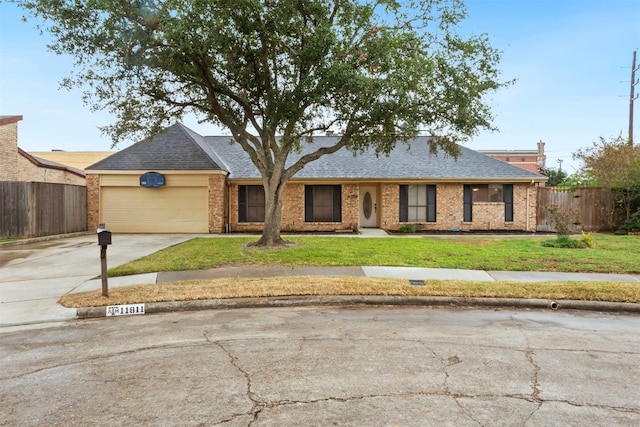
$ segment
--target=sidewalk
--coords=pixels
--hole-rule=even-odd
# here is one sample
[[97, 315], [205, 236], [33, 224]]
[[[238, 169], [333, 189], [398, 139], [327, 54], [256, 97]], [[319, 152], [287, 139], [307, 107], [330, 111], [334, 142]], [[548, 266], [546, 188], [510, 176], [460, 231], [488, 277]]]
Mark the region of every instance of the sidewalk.
[[[394, 278], [410, 280], [461, 280], [494, 282], [499, 281], [537, 282], [550, 281], [597, 281], [640, 282], [640, 275], [622, 274], [545, 272], [501, 271], [466, 270], [426, 268], [370, 266], [352, 267], [228, 267], [200, 270], [151, 273], [139, 275], [109, 278], [109, 287], [127, 286], [139, 284], [145, 284], [168, 283], [177, 281], [211, 279], [231, 277], [236, 278], [245, 278], [291, 276], [352, 276]], [[98, 278], [86, 282], [73, 292], [79, 292], [97, 289], [101, 289], [101, 282]]]
[[[396, 278], [414, 281], [439, 280], [498, 281], [518, 281], [527, 282], [550, 281], [603, 281], [640, 282], [640, 275], [530, 272], [491, 271], [370, 266], [361, 267], [232, 267], [190, 271], [151, 273], [142, 275], [113, 278], [109, 279], [109, 288], [128, 285], [166, 283], [188, 280], [198, 280], [231, 277], [237, 278], [299, 276], [354, 276]], [[244, 298], [166, 302], [145, 304], [145, 313], [163, 313], [177, 311], [187, 311], [238, 308], [320, 306], [375, 305], [452, 306], [533, 309], [560, 309], [614, 312], [640, 313], [640, 304], [591, 301], [574, 301], [570, 300], [554, 301], [535, 299], [493, 298], [419, 297], [387, 296], [290, 296], [282, 297]], [[77, 318], [86, 318], [105, 317], [106, 307], [78, 308]], [[101, 280], [90, 280], [74, 291], [87, 291], [101, 288]]]

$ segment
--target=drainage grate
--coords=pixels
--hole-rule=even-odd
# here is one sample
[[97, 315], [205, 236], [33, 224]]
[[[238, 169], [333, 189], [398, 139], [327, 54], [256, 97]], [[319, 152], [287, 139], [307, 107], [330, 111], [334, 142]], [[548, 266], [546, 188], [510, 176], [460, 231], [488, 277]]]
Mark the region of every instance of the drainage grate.
[[413, 286], [423, 286], [425, 285], [425, 281], [423, 280], [409, 280], [409, 284]]

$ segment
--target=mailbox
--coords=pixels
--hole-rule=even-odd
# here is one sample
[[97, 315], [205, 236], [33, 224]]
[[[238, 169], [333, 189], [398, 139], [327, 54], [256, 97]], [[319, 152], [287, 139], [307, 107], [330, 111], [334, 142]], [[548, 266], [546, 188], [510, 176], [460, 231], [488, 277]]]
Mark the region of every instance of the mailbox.
[[97, 230], [98, 238], [98, 242], [100, 246], [104, 246], [113, 244], [112, 243], [112, 232], [108, 229], [106, 228], [104, 224], [100, 224], [99, 228]]

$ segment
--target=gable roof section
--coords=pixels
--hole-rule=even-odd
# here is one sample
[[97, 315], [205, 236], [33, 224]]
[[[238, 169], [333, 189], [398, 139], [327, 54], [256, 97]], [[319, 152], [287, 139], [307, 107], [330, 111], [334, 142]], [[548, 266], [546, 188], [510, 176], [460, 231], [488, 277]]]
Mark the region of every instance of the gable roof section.
[[86, 168], [86, 170], [224, 170], [222, 162], [215, 153], [211, 153], [209, 147], [204, 146], [201, 136], [179, 123], [169, 127], [164, 133], [155, 136], [150, 140], [148, 139], [134, 144]]
[[[497, 180], [528, 181], [532, 180], [545, 181], [546, 177], [506, 163], [460, 145], [460, 155], [457, 160], [440, 150], [435, 156], [429, 153], [428, 137], [418, 137], [407, 144], [399, 143], [389, 156], [384, 155], [376, 156], [373, 148], [355, 156], [346, 148], [307, 164], [292, 180], [309, 179], [374, 179], [378, 180], [421, 179], [467, 181]], [[222, 157], [226, 160], [230, 179], [260, 179], [259, 173], [239, 144], [231, 144], [231, 137], [204, 137], [205, 142]], [[304, 142], [301, 153], [292, 153], [287, 163], [288, 167], [303, 155], [321, 147], [335, 144], [339, 137], [325, 136], [314, 136], [312, 143]]]
[[55, 162], [39, 157], [30, 154], [19, 148], [18, 149], [18, 154], [22, 156], [36, 166], [40, 168], [44, 168], [51, 169], [60, 170], [74, 174], [80, 177], [85, 178], [85, 171], [72, 167]]
[[9, 125], [7, 124], [15, 123], [22, 120], [24, 116], [20, 115], [0, 115], [0, 126]]

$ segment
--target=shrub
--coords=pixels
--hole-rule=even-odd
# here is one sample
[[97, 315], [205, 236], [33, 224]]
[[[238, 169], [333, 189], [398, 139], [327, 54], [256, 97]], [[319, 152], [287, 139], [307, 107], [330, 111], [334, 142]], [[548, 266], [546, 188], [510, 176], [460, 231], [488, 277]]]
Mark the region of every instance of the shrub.
[[630, 232], [640, 232], [640, 210], [639, 208], [636, 212], [631, 215], [629, 219], [626, 220], [620, 228], [626, 230]]
[[595, 240], [594, 236], [592, 232], [586, 232], [586, 233], [583, 231], [581, 232], [582, 236], [582, 242], [586, 248], [593, 248], [595, 245]]
[[541, 242], [541, 245], [545, 247], [562, 248], [577, 249], [581, 249], [587, 247], [584, 241], [575, 239], [571, 239], [567, 237], [558, 237], [557, 239], [545, 240]]
[[558, 238], [567, 237], [571, 234], [571, 224], [578, 224], [578, 212], [572, 209], [562, 210], [558, 205], [554, 205], [548, 209]]
[[416, 229], [415, 225], [410, 224], [407, 224], [400, 226], [398, 231], [404, 233], [415, 233]]

